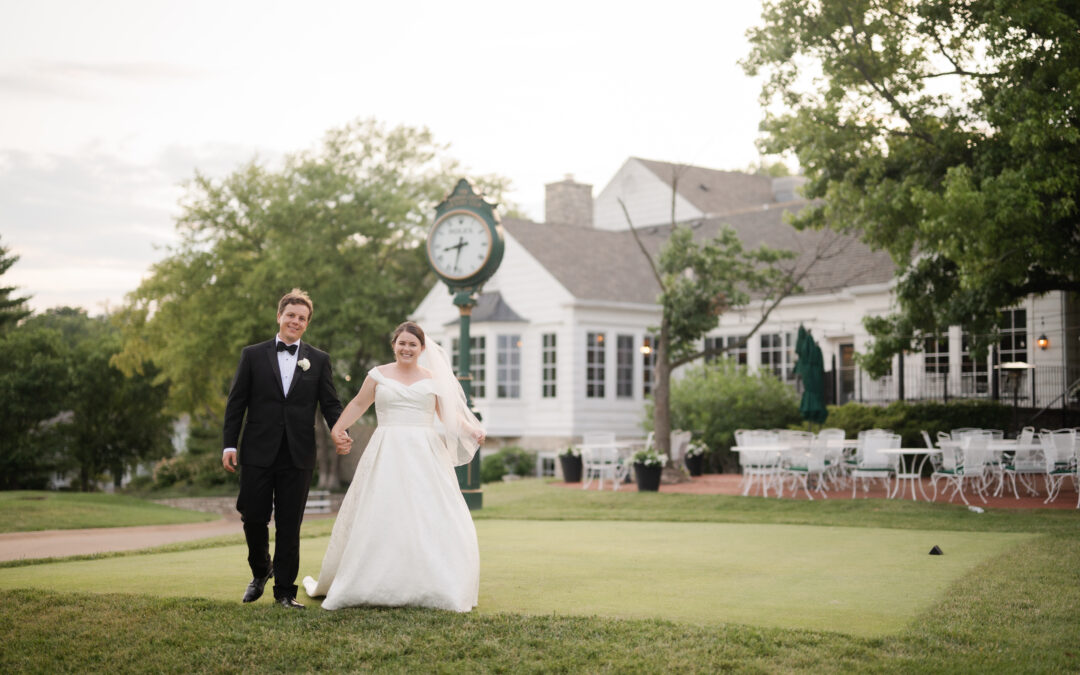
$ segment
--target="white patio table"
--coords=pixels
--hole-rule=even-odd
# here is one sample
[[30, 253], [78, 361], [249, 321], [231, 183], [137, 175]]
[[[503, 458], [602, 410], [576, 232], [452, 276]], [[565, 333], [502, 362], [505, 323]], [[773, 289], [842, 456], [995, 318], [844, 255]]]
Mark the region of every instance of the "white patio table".
[[[931, 455], [941, 453], [941, 449], [933, 449], [922, 447], [914, 448], [898, 448], [878, 449], [877, 452], [883, 455], [899, 455], [898, 470], [895, 475], [897, 484], [888, 498], [902, 497], [910, 486], [912, 501], [917, 500], [916, 485], [922, 494], [924, 501], [930, 501], [921, 480], [923, 468]], [[905, 465], [904, 456], [922, 457], [911, 461], [911, 465]]]

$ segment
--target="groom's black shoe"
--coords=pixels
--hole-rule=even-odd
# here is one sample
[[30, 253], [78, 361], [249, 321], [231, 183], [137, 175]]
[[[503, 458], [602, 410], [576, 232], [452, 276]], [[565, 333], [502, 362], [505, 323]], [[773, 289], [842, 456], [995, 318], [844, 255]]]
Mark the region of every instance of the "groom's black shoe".
[[287, 609], [297, 609], [304, 610], [305, 606], [297, 602], [293, 597], [284, 596], [276, 599], [277, 604]]
[[249, 584], [243, 597], [243, 602], [248, 603], [252, 602], [260, 598], [263, 594], [265, 585], [274, 575], [272, 567], [264, 578], [254, 578]]

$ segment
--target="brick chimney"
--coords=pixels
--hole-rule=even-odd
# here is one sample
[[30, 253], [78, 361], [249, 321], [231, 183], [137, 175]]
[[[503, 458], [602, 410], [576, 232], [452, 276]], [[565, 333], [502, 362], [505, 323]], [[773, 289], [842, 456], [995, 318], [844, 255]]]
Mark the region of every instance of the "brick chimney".
[[584, 228], [593, 228], [593, 208], [592, 185], [574, 182], [572, 174], [567, 174], [563, 181], [546, 184], [545, 205], [545, 223], [567, 224]]

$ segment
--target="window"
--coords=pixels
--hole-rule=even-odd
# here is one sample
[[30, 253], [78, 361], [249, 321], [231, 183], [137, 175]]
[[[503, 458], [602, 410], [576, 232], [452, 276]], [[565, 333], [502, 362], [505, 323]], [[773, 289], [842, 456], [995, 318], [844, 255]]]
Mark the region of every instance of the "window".
[[633, 398], [633, 373], [634, 369], [633, 336], [620, 334], [617, 338], [616, 387], [616, 397], [621, 398]]
[[999, 329], [1001, 335], [999, 344], [1000, 362], [1003, 363], [1019, 361], [1028, 362], [1027, 347], [1027, 333], [1026, 312], [1025, 308], [1003, 311], [1003, 321]]
[[924, 339], [924, 371], [929, 374], [948, 374], [949, 370], [949, 349], [947, 337], [936, 336]]
[[771, 334], [762, 334], [760, 338], [761, 354], [761, 365], [769, 370], [777, 377], [784, 381], [791, 382], [794, 378], [794, 365], [793, 338], [791, 333], [773, 333]]
[[[485, 398], [486, 394], [486, 336], [470, 336], [470, 362], [472, 374], [472, 397], [477, 398]], [[454, 372], [460, 376], [459, 365], [459, 338], [454, 338], [451, 343], [452, 347], [451, 355]]]
[[605, 356], [604, 343], [605, 337], [604, 333], [597, 333], [589, 332], [587, 336], [586, 375], [586, 398], [605, 398]]
[[[716, 349], [726, 346], [728, 350], [722, 354], [724, 358], [734, 359], [740, 365], [747, 365], [747, 349], [745, 344], [739, 348], [734, 347], [743, 339], [741, 336], [728, 336], [726, 337], [709, 337], [705, 338], [704, 347], [707, 350]], [[709, 363], [722, 355], [710, 355], [705, 357], [705, 361]]]
[[542, 335], [542, 398], [556, 398], [556, 334], [550, 333]]
[[643, 396], [647, 396], [651, 395], [654, 383], [654, 369], [656, 361], [656, 355], [655, 351], [656, 337], [647, 335], [643, 337], [643, 344], [641, 349], [642, 355], [643, 377]]
[[969, 337], [965, 332], [962, 336], [961, 371], [961, 377], [963, 393], [968, 394], [986, 394], [989, 390], [989, 372], [986, 358], [976, 359], [971, 352]]
[[520, 335], [498, 335], [497, 340], [496, 397], [502, 399], [515, 399], [520, 398], [520, 357], [522, 344]]

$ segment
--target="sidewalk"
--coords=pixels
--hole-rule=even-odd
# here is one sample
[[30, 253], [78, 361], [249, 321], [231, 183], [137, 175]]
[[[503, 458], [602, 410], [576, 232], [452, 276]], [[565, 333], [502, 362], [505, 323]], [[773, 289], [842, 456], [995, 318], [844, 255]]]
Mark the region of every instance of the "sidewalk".
[[0, 534], [0, 561], [39, 558], [60, 557], [139, 549], [173, 543], [234, 534], [243, 534], [242, 525], [238, 516], [209, 522], [166, 525], [70, 530], [49, 530]]

